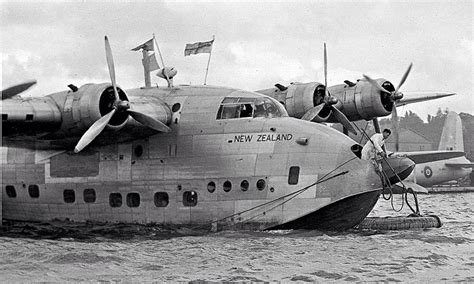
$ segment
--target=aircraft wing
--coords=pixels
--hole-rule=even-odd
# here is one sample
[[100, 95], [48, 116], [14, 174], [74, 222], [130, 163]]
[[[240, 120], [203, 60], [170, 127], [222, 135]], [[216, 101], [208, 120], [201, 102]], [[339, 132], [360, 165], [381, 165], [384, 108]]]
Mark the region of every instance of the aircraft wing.
[[427, 151], [405, 152], [400, 152], [394, 153], [394, 155], [403, 156], [405, 156], [409, 158], [415, 162], [416, 164], [420, 164], [424, 163], [437, 161], [450, 159], [454, 158], [463, 157], [465, 156], [465, 153], [461, 151], [447, 151], [435, 150], [433, 151]]
[[[428, 192], [429, 191], [425, 188], [415, 183], [407, 181], [403, 181], [403, 185], [404, 184], [406, 188], [411, 188], [414, 192], [418, 193], [422, 193], [427, 194]], [[404, 187], [400, 184], [402, 183], [398, 183], [394, 185], [392, 185], [392, 186], [396, 192], [402, 192], [403, 188]]]
[[449, 167], [458, 168], [474, 168], [474, 163], [446, 163], [445, 165]]
[[403, 92], [404, 94], [403, 98], [398, 101], [397, 102], [397, 106], [401, 106], [414, 103], [420, 102], [437, 99], [450, 96], [456, 95], [456, 93], [448, 92]]

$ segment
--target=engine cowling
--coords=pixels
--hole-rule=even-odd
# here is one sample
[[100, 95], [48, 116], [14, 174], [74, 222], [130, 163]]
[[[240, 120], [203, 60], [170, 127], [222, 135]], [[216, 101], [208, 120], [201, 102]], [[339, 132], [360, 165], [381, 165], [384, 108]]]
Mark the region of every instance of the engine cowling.
[[[87, 84], [74, 91], [63, 91], [39, 98], [23, 99], [12, 99], [1, 101], [7, 113], [2, 112], [3, 125], [4, 129], [3, 136], [25, 135], [30, 136], [40, 136], [47, 140], [51, 140], [68, 138], [74, 140], [82, 135], [98, 120], [113, 110], [116, 101], [112, 85], [108, 83], [101, 84]], [[131, 109], [149, 116], [168, 125], [172, 116], [171, 111], [166, 103], [153, 96], [143, 96], [135, 95], [130, 102]], [[129, 124], [133, 124], [133, 128], [145, 126], [137, 122], [125, 112], [116, 111], [106, 128], [110, 130], [119, 130]], [[121, 101], [129, 101], [128, 96], [124, 90], [117, 86], [117, 91]]]
[[[389, 94], [376, 89], [372, 84], [365, 80], [359, 80], [356, 84], [351, 86], [346, 84], [335, 85], [328, 88], [332, 95], [337, 98], [341, 105], [340, 110], [345, 114], [348, 119], [352, 121], [364, 119], [366, 120], [370, 120], [377, 117], [382, 117], [391, 114], [394, 104]], [[391, 93], [395, 90], [392, 84], [388, 81], [384, 79], [377, 79], [376, 81], [385, 89]]]
[[[57, 102], [61, 109], [62, 117], [62, 123], [58, 135], [62, 134], [70, 136], [75, 136], [80, 135], [86, 131], [93, 123], [111, 111], [114, 107], [115, 97], [113, 87], [110, 83], [104, 83], [102, 84], [87, 84], [82, 86], [75, 92], [64, 92], [52, 94], [51, 97]], [[129, 118], [126, 113], [116, 113], [109, 123], [107, 127], [117, 130], [125, 126]], [[126, 93], [121, 88], [117, 87], [118, 94], [121, 100], [128, 100]]]
[[[315, 106], [321, 104], [325, 95], [324, 84], [316, 82], [311, 82], [309, 83], [291, 83], [286, 89], [275, 88], [257, 91], [258, 92], [272, 97], [276, 99], [281, 103], [284, 104], [289, 116], [297, 118], [301, 118], [306, 112]], [[329, 108], [324, 108], [313, 121], [320, 122], [324, 122], [329, 118], [331, 111]]]

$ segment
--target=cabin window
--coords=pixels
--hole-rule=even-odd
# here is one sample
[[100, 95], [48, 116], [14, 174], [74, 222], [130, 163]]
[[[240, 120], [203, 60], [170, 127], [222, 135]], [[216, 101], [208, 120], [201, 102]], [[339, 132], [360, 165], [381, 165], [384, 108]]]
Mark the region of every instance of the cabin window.
[[128, 207], [139, 207], [140, 203], [140, 197], [139, 193], [128, 193], [127, 195], [126, 202]]
[[265, 189], [266, 185], [266, 184], [265, 180], [261, 179], [259, 179], [256, 184], [258, 190], [260, 190], [260, 191]]
[[17, 196], [15, 188], [13, 185], [7, 185], [6, 188], [6, 192], [7, 196], [11, 198], [15, 198]]
[[185, 191], [183, 194], [183, 204], [184, 206], [193, 207], [197, 205], [198, 200], [198, 196], [196, 192], [194, 191]]
[[63, 198], [65, 203], [74, 203], [75, 201], [75, 191], [71, 189], [65, 189], [63, 192]]
[[231, 191], [232, 187], [232, 183], [229, 181], [225, 181], [223, 185], [223, 189], [226, 193], [227, 192]]
[[26, 114], [26, 121], [33, 121], [34, 116], [32, 115], [34, 114]]
[[31, 198], [39, 198], [39, 189], [38, 185], [29, 185], [28, 187], [28, 191]]
[[122, 205], [122, 195], [119, 193], [111, 193], [109, 196], [109, 203], [111, 207], [121, 207]]
[[249, 187], [249, 182], [247, 180], [243, 180], [240, 185], [241, 186], [241, 190], [243, 191], [247, 191]]
[[288, 184], [293, 185], [299, 184], [298, 183], [299, 177], [300, 167], [296, 166], [292, 166], [291, 168], [290, 166], [288, 180]]
[[156, 192], [154, 195], [154, 203], [156, 207], [164, 207], [168, 206], [169, 202], [169, 197], [168, 193], [164, 192]]
[[96, 194], [95, 190], [91, 188], [86, 188], [88, 189], [84, 189], [83, 196], [85, 204], [86, 203], [94, 203], [96, 200]]
[[143, 146], [141, 145], [137, 145], [134, 149], [135, 158], [136, 157], [141, 157], [143, 154]]
[[8, 120], [8, 114], [2, 114], [2, 120], [4, 121]]
[[215, 191], [216, 187], [216, 186], [215, 182], [211, 181], [212, 182], [209, 182], [207, 186], [207, 190], [211, 193], [213, 193]]

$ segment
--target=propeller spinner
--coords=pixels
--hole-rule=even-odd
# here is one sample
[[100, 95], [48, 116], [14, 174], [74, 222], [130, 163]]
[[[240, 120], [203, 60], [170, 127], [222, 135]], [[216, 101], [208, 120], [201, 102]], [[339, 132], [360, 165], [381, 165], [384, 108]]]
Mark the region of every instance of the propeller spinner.
[[[338, 101], [338, 99], [330, 95], [327, 89], [327, 58], [326, 43], [324, 43], [324, 78], [325, 76], [324, 94], [322, 95], [322, 99], [318, 98], [315, 98], [315, 105], [314, 107], [310, 109], [303, 115], [302, 119], [305, 120], [312, 121], [325, 109], [327, 110], [329, 107], [329, 111], [334, 115], [335, 119], [341, 123], [344, 127], [346, 129], [356, 135], [357, 133], [349, 120], [335, 105]], [[315, 95], [319, 95], [318, 91]], [[319, 101], [319, 104], [316, 104], [317, 101]]]
[[[390, 91], [382, 86], [380, 86], [378, 82], [366, 75], [363, 75], [366, 80], [373, 86], [382, 93], [388, 95], [389, 100], [393, 103], [392, 110], [392, 127], [394, 131], [395, 143], [395, 147], [396, 151], [399, 151], [399, 120], [397, 112], [397, 105], [396, 105], [399, 100], [403, 98], [403, 94], [399, 90], [406, 80], [410, 72], [413, 65], [411, 62], [408, 68], [402, 77], [397, 87], [394, 91]], [[378, 121], [375, 117], [374, 124], [378, 124]]]
[[84, 149], [88, 145], [101, 133], [111, 120], [116, 113], [126, 113], [140, 123], [152, 129], [162, 132], [169, 132], [170, 128], [163, 123], [147, 115], [131, 110], [129, 101], [120, 99], [117, 90], [115, 72], [115, 68], [111, 48], [107, 36], [105, 36], [105, 46], [106, 56], [109, 73], [114, 91], [115, 99], [112, 110], [92, 124], [92, 125], [83, 135], [75, 147], [74, 152], [77, 153]]

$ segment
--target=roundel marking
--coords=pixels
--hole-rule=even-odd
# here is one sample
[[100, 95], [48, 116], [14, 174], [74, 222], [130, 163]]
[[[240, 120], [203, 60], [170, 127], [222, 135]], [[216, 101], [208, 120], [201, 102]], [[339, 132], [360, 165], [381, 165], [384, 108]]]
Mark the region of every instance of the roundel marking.
[[424, 174], [426, 178], [430, 178], [433, 174], [433, 173], [432, 169], [428, 166], [427, 165], [424, 169]]

